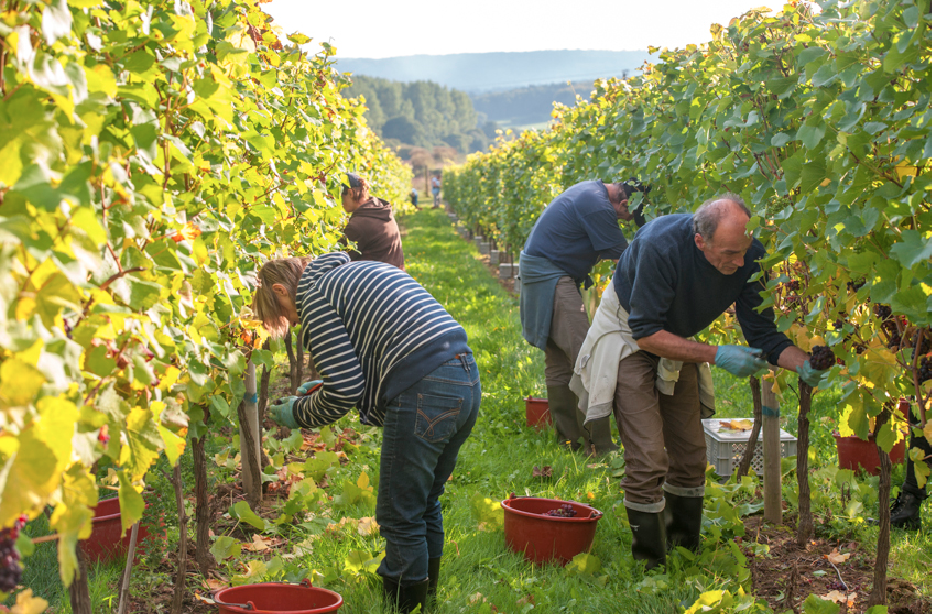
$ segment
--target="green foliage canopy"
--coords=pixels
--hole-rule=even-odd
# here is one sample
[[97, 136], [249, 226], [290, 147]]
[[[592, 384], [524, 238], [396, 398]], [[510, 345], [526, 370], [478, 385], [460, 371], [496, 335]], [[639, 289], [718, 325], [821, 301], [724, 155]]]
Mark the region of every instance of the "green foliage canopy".
[[21, 514], [37, 515], [47, 503], [54, 507], [50, 524], [58, 534], [62, 579], [69, 584], [75, 568], [75, 541], [90, 534], [90, 509], [98, 500], [93, 467], [103, 460], [118, 470], [124, 527], [142, 516], [141, 490], [147, 469], [163, 451], [173, 463], [183, 452], [187, 436], [203, 436], [205, 406], [227, 416], [244, 394], [241, 375], [258, 340], [248, 308], [257, 267], [269, 257], [321, 253], [335, 245], [345, 216], [337, 201], [341, 170], [364, 168], [379, 194], [402, 204], [411, 176], [366, 125], [359, 101], [340, 96], [346, 80], [335, 71], [327, 44], [319, 55], [307, 56], [297, 47], [310, 39], [297, 33], [285, 42], [256, 4], [232, 0], [155, 3], [52, 0], [46, 3], [20, 3], [0, 16], [0, 397], [0, 526], [7, 527]]

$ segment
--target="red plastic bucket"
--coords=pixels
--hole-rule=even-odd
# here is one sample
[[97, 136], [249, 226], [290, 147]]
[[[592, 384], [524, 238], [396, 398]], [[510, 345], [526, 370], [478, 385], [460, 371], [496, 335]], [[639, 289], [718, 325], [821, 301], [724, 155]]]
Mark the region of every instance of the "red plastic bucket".
[[[873, 475], [879, 475], [879, 456], [872, 434], [867, 441], [855, 436], [843, 436], [833, 433], [836, 440], [839, 463], [839, 468], [857, 471], [862, 469]], [[902, 463], [905, 457], [906, 439], [904, 438], [894, 445], [890, 453], [892, 463]]]
[[213, 599], [219, 607], [219, 614], [317, 614], [337, 611], [343, 604], [342, 598], [337, 592], [311, 586], [306, 580], [299, 584], [269, 582], [222, 589], [213, 593]]
[[[589, 550], [595, 534], [598, 520], [603, 513], [588, 505], [570, 501], [528, 497], [524, 498], [515, 498], [513, 494], [511, 499], [501, 501], [504, 514], [504, 534], [506, 543], [513, 551], [524, 554], [525, 558], [537, 564], [553, 561], [563, 566], [579, 554]], [[564, 517], [548, 516], [544, 513], [557, 509], [563, 505], [570, 505], [576, 512], [576, 517]]]
[[530, 397], [525, 397], [526, 413], [526, 424], [540, 429], [550, 425], [552, 422], [549, 410], [548, 400], [546, 398]]
[[[93, 511], [91, 536], [87, 539], [79, 540], [79, 545], [88, 561], [93, 562], [101, 561], [105, 562], [126, 554], [129, 550], [130, 536], [129, 530], [124, 534], [122, 529], [119, 497], [99, 501]], [[149, 536], [146, 525], [140, 524], [137, 539], [137, 551], [143, 540]]]

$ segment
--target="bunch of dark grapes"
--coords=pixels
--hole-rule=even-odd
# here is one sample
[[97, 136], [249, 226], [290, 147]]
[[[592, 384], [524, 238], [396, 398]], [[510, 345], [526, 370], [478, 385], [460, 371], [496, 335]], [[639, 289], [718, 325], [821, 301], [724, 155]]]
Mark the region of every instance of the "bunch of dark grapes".
[[913, 359], [915, 359], [916, 355], [922, 356], [932, 351], [932, 330], [927, 329], [922, 336], [922, 340], [918, 348], [914, 348], [913, 355]]
[[14, 545], [25, 520], [24, 516], [19, 518], [11, 528], [0, 530], [0, 592], [12, 592], [20, 581], [22, 569], [19, 563], [20, 556]]
[[795, 292], [799, 290], [799, 281], [795, 280], [792, 280], [784, 283], [785, 288], [790, 291]]
[[893, 316], [891, 307], [884, 305], [875, 305], [873, 307], [873, 311], [876, 316], [881, 319], [881, 328], [888, 338], [888, 348], [896, 350], [900, 348], [902, 341], [901, 335], [896, 320]]
[[543, 514], [547, 516], [558, 517], [575, 517], [577, 514], [576, 510], [571, 505], [567, 504], [562, 504], [559, 509], [551, 510]]
[[842, 590], [846, 591], [850, 589], [848, 586], [836, 580], [832, 580], [834, 581], [829, 582], [827, 586], [827, 590], [837, 590], [841, 591]]
[[926, 357], [921, 360], [918, 378], [919, 383], [921, 384], [928, 380], [932, 379], [932, 358]]
[[825, 346], [814, 346], [809, 359], [809, 363], [812, 368], [821, 371], [829, 369], [837, 361], [833, 351], [829, 348]]
[[856, 293], [867, 281], [862, 279], [857, 281], [851, 281], [847, 282], [847, 288], [850, 293]]

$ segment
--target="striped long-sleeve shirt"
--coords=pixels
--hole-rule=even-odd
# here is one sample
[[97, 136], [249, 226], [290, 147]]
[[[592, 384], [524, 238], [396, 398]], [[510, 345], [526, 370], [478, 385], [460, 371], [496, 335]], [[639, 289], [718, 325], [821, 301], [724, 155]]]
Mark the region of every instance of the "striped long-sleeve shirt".
[[310, 427], [332, 423], [357, 406], [363, 423], [379, 425], [383, 423], [385, 405], [396, 396], [457, 354], [469, 352], [465, 331], [428, 292], [409, 275], [391, 265], [369, 261], [351, 262], [347, 253], [338, 252], [322, 255], [307, 266], [297, 288], [296, 305], [303, 327], [303, 341], [323, 382], [323, 387], [310, 396], [299, 399], [294, 408], [295, 417], [299, 424]]

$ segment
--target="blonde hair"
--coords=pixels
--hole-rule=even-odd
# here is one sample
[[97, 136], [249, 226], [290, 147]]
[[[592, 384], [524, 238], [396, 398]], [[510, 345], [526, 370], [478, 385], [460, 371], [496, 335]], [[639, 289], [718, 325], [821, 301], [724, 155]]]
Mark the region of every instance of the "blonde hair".
[[257, 279], [257, 288], [253, 298], [252, 309], [255, 316], [262, 321], [264, 328], [275, 338], [282, 337], [288, 330], [291, 324], [284, 312], [279, 301], [272, 288], [273, 284], [281, 284], [286, 288], [291, 299], [296, 302], [296, 292], [298, 284], [306, 266], [312, 258], [288, 258], [267, 261], [260, 269]]

